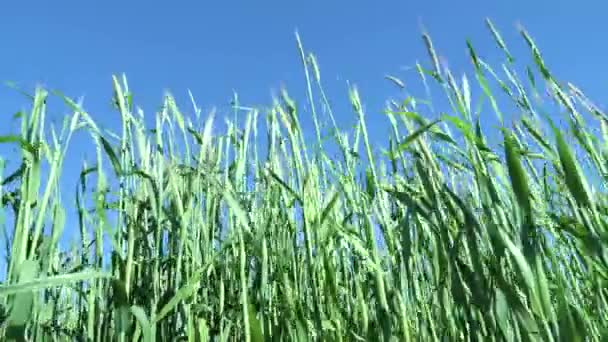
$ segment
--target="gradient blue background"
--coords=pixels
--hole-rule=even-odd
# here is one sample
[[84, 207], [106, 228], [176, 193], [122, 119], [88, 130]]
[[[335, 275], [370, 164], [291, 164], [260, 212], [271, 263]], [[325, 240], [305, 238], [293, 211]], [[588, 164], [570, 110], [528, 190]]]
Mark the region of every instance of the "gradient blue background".
[[[216, 105], [222, 114], [228, 113], [233, 91], [237, 91], [242, 104], [247, 106], [269, 104], [273, 91], [285, 84], [293, 97], [305, 104], [305, 83], [293, 32], [298, 28], [306, 49], [317, 54], [322, 77], [342, 127], [346, 128], [356, 119], [348, 103], [346, 80], [358, 86], [368, 113], [371, 139], [375, 143], [386, 143], [387, 121], [380, 114], [387, 97], [396, 93], [395, 86], [382, 78], [388, 74], [403, 78], [411, 92], [424, 96], [415, 72], [405, 70], [418, 61], [429, 67], [427, 53], [420, 36], [422, 26], [428, 30], [442, 59], [448, 63], [457, 77], [471, 69], [464, 39], [471, 39], [479, 55], [491, 64], [498, 66], [503, 57], [485, 27], [484, 18], [490, 17], [502, 34], [514, 56], [529, 62], [530, 54], [516, 28], [516, 22], [524, 25], [537, 42], [551, 70], [559, 77], [579, 85], [600, 107], [605, 108], [608, 73], [607, 63], [608, 3], [599, 0], [563, 1], [514, 0], [510, 1], [240, 1], [69, 1], [5, 1], [0, 4], [0, 81], [12, 81], [31, 91], [37, 82], [75, 98], [84, 96], [84, 107], [102, 127], [119, 131], [120, 117], [110, 106], [112, 74], [126, 72], [137, 105], [141, 106], [150, 118], [161, 103], [163, 92], [170, 89], [186, 113], [193, 111], [186, 90], [191, 90], [205, 114]], [[81, 133], [70, 149], [61, 183], [71, 198], [82, 159], [95, 157], [89, 145], [77, 143], [88, 139], [87, 133]], [[17, 110], [29, 108], [27, 100], [9, 87], [0, 87], [0, 135], [19, 128], [10, 118]], [[50, 107], [49, 120], [58, 123], [68, 111], [61, 106]], [[304, 128], [312, 129], [312, 121], [305, 118], [308, 112], [303, 111]], [[66, 198], [67, 215], [73, 215], [73, 203]], [[19, 165], [8, 164], [9, 172]]]

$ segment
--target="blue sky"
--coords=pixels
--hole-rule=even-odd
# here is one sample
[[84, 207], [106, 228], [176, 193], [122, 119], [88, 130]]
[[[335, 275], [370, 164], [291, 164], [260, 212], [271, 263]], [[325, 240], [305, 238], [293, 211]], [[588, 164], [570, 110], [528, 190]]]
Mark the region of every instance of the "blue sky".
[[[608, 47], [601, 43], [608, 32], [608, 24], [603, 19], [608, 7], [603, 1], [425, 1], [350, 2], [326, 1], [285, 2], [281, 1], [251, 2], [219, 1], [212, 4], [192, 1], [159, 2], [151, 1], [109, 1], [94, 2], [77, 1], [43, 2], [12, 1], [0, 4], [0, 81], [10, 80], [28, 88], [39, 82], [75, 97], [85, 95], [85, 106], [98, 121], [109, 126], [117, 124], [117, 114], [109, 111], [108, 103], [111, 93], [110, 74], [126, 72], [137, 102], [147, 111], [155, 110], [165, 89], [171, 89], [184, 107], [189, 105], [186, 90], [191, 89], [197, 100], [206, 107], [227, 105], [233, 90], [238, 91], [243, 102], [251, 104], [269, 103], [271, 90], [285, 83], [298, 99], [303, 99], [303, 75], [295, 47], [294, 30], [299, 29], [307, 49], [317, 53], [328, 92], [334, 101], [346, 100], [346, 79], [357, 84], [370, 111], [379, 109], [393, 87], [381, 77], [387, 73], [416, 80], [400, 68], [421, 60], [428, 65], [426, 52], [420, 38], [421, 23], [429, 30], [440, 53], [457, 73], [470, 69], [464, 42], [469, 37], [481, 56], [497, 63], [502, 58], [484, 27], [483, 18], [490, 17], [501, 31], [516, 56], [529, 57], [514, 25], [520, 21], [537, 40], [550, 66], [557, 74], [582, 86], [592, 97], [601, 102], [608, 72], [603, 67]], [[11, 113], [24, 104], [24, 100], [8, 88], [0, 88], [1, 110]], [[414, 88], [416, 81], [407, 84]]]
[[[306, 49], [315, 53], [320, 63], [322, 77], [341, 124], [345, 128], [356, 119], [348, 104], [346, 81], [357, 84], [368, 113], [371, 140], [385, 144], [388, 126], [380, 113], [387, 97], [396, 95], [394, 86], [382, 78], [386, 73], [402, 78], [415, 95], [424, 96], [414, 72], [404, 70], [418, 60], [429, 66], [426, 50], [420, 36], [422, 25], [428, 30], [440, 55], [446, 59], [456, 76], [471, 70], [464, 39], [471, 39], [479, 55], [493, 65], [501, 62], [503, 57], [485, 28], [484, 19], [490, 17], [502, 34], [515, 57], [528, 61], [530, 55], [515, 27], [516, 22], [523, 24], [537, 41], [551, 70], [561, 78], [577, 84], [599, 105], [605, 108], [608, 71], [606, 67], [608, 24], [605, 20], [608, 4], [601, 0], [556, 1], [348, 1], [218, 1], [214, 2], [192, 1], [159, 2], [155, 1], [5, 1], [0, 6], [0, 81], [12, 81], [29, 90], [39, 83], [75, 98], [85, 96], [84, 106], [101, 126], [118, 131], [119, 115], [109, 107], [112, 74], [126, 72], [136, 102], [150, 117], [161, 103], [163, 92], [168, 89], [175, 95], [185, 112], [192, 112], [186, 89], [191, 90], [206, 113], [214, 106], [227, 111], [233, 90], [238, 92], [243, 105], [270, 104], [272, 91], [284, 84], [298, 101], [305, 103], [304, 77], [295, 44], [294, 31], [299, 30]], [[72, 192], [82, 156], [93, 157], [84, 145], [75, 144], [70, 149], [62, 185]], [[0, 87], [0, 110], [4, 123], [9, 123], [12, 114], [28, 105], [27, 100], [8, 87]], [[59, 107], [49, 113], [50, 120], [59, 120], [67, 111]], [[1, 124], [0, 135], [16, 129], [16, 125]], [[312, 121], [304, 119], [304, 127], [312, 130]]]

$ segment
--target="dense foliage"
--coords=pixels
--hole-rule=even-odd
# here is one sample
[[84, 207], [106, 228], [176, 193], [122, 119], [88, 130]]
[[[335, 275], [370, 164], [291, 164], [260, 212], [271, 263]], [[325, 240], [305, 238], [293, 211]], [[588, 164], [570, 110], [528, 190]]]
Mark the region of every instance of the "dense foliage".
[[[608, 117], [575, 86], [558, 81], [545, 64], [531, 37], [521, 29], [534, 61], [520, 79], [508, 48], [488, 20], [489, 30], [505, 57], [500, 73], [494, 70], [468, 45], [474, 78], [457, 79], [439, 62], [428, 34], [422, 36], [431, 57], [431, 69], [416, 65], [422, 82], [439, 85], [451, 110], [447, 114], [434, 112], [420, 100], [406, 96], [389, 104], [384, 115], [393, 127], [384, 154], [371, 146], [364, 107], [356, 87], [350, 87], [350, 101], [358, 123], [352, 132], [340, 132], [323, 88], [315, 57], [298, 44], [306, 77], [309, 103], [316, 103], [305, 115], [312, 120], [316, 131], [304, 138], [298, 104], [284, 90], [269, 108], [249, 109], [244, 122], [227, 121], [226, 130], [218, 132], [214, 114], [203, 118], [193, 99], [196, 115], [185, 116], [169, 95], [149, 128], [135, 106], [125, 78], [113, 77], [114, 104], [122, 119], [121, 133], [104, 132], [77, 102], [61, 97], [72, 112], [59, 132], [44, 124], [48, 92], [39, 88], [32, 97], [32, 111], [21, 113], [21, 133], [0, 137], [0, 142], [19, 145], [22, 167], [1, 172], [2, 215], [8, 231], [6, 280], [0, 287], [3, 310], [2, 333], [7, 340], [82, 341], [203, 341], [328, 340], [332, 341], [507, 340], [575, 341], [607, 339], [608, 204], [604, 186], [608, 176]], [[96, 161], [83, 164], [74, 196], [58, 186], [72, 134], [86, 131], [96, 146]], [[80, 246], [69, 248], [58, 243], [64, 234], [79, 234]], [[546, 115], [540, 99], [548, 95], [560, 109]], [[77, 208], [76, 226], [66, 226], [66, 205]], [[481, 118], [494, 117], [498, 125], [486, 137]], [[475, 107], [470, 89], [476, 89], [486, 106]], [[517, 116], [502, 113], [509, 106]], [[398, 87], [402, 81], [389, 77]]]

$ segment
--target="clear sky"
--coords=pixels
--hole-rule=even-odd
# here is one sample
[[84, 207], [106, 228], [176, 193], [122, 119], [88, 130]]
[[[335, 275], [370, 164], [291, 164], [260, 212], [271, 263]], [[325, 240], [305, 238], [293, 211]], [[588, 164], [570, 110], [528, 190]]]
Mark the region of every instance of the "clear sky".
[[[354, 114], [349, 110], [346, 81], [357, 84], [370, 117], [381, 117], [380, 111], [387, 97], [395, 94], [395, 87], [382, 78], [387, 73], [403, 78], [410, 87], [420, 85], [412, 71], [404, 71], [418, 60], [429, 66], [426, 50], [420, 36], [422, 25], [428, 30], [441, 57], [446, 60], [456, 75], [471, 70], [464, 39], [471, 39], [479, 55], [494, 65], [503, 60], [484, 24], [484, 18], [490, 17], [502, 34], [514, 55], [529, 60], [529, 53], [516, 28], [516, 23], [522, 23], [535, 39], [552, 71], [562, 78], [576, 83], [599, 105], [605, 108], [608, 77], [608, 45], [604, 44], [608, 33], [608, 3], [600, 0], [554, 1], [515, 0], [407, 1], [206, 1], [62, 1], [3, 1], [0, 5], [0, 81], [12, 81], [30, 90], [37, 82], [75, 98], [85, 96], [84, 106], [102, 126], [118, 131], [119, 115], [110, 108], [111, 74], [126, 72], [136, 102], [150, 117], [160, 104], [164, 90], [170, 89], [186, 112], [192, 112], [186, 89], [191, 90], [206, 113], [213, 105], [226, 110], [235, 89], [244, 105], [270, 104], [272, 91], [285, 84], [297, 101], [305, 102], [304, 79], [293, 33], [298, 28], [306, 49], [317, 55], [328, 95], [339, 110], [336, 114], [343, 125], [354, 122]], [[4, 85], [0, 89], [1, 135], [17, 127], [9, 124], [11, 115], [27, 105], [26, 99]], [[81, 158], [87, 148], [76, 144], [71, 148], [62, 183], [72, 193]], [[371, 140], [386, 143], [386, 129], [378, 120], [370, 120]], [[51, 119], [61, 118], [65, 111], [49, 112]], [[303, 125], [311, 129], [312, 120]]]
[[[285, 83], [297, 99], [304, 99], [302, 70], [295, 47], [294, 30], [299, 29], [306, 48], [317, 54], [330, 97], [335, 101], [346, 100], [346, 79], [357, 84], [370, 111], [379, 109], [394, 87], [381, 78], [387, 72], [408, 80], [408, 75], [402, 68], [420, 60], [428, 65], [426, 52], [420, 38], [421, 22], [432, 35], [436, 48], [457, 73], [470, 69], [464, 39], [471, 38], [480, 56], [499, 63], [501, 55], [484, 26], [484, 17], [493, 19], [516, 56], [525, 57], [529, 55], [515, 28], [517, 22], [522, 23], [538, 42], [551, 68], [559, 75], [578, 84], [600, 103], [605, 100], [607, 46], [603, 43], [608, 32], [608, 4], [599, 0], [566, 1], [562, 0], [546, 1], [513, 0], [509, 1], [315, 1], [215, 1], [83, 1], [65, 0], [60, 2], [40, 1], [5, 1], [0, 6], [0, 81], [10, 80], [28, 88], [39, 82], [74, 97], [85, 96], [85, 106], [98, 121], [111, 126], [117, 122], [117, 114], [109, 111], [108, 102], [111, 95], [110, 74], [126, 72], [138, 103], [147, 111], [155, 111], [165, 89], [171, 89], [184, 108], [189, 105], [186, 90], [191, 89], [197, 100], [208, 109], [210, 105], [226, 106], [234, 88], [245, 104], [269, 104], [271, 91]], [[24, 99], [5, 86], [0, 91], [0, 109], [10, 114], [24, 104]], [[408, 84], [416, 83], [410, 71]]]

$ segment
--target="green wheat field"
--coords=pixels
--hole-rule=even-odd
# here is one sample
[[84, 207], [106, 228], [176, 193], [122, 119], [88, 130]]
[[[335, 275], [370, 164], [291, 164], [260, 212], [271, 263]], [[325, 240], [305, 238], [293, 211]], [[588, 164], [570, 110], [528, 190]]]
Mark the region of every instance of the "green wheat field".
[[[528, 46], [530, 65], [518, 65], [489, 19], [485, 23], [505, 61], [491, 68], [467, 41], [471, 67], [466, 77], [455, 77], [439, 60], [429, 35], [421, 34], [431, 59], [415, 66], [422, 85], [438, 87], [449, 111], [433, 112], [424, 100], [406, 96], [388, 102], [384, 113], [366, 113], [363, 96], [351, 85], [346, 101], [357, 123], [349, 132], [338, 129], [314, 54], [307, 52], [295, 35], [306, 84], [306, 95], [296, 101], [283, 89], [267, 108], [251, 108], [237, 121], [221, 118], [200, 112], [192, 96], [195, 115], [185, 115], [169, 94], [155, 117], [144, 120], [135, 106], [125, 76], [113, 76], [113, 104], [123, 121], [120, 132], [103, 131], [77, 101], [38, 87], [13, 134], [0, 136], [0, 142], [16, 147], [18, 161], [1, 156], [0, 217], [6, 230], [6, 274], [0, 288], [0, 334], [5, 341], [593, 341], [608, 341], [608, 131], [608, 116], [576, 87], [552, 74], [531, 36], [520, 27], [522, 41]], [[59, 186], [73, 133], [82, 131], [97, 149], [68, 189]], [[60, 97], [71, 113], [60, 128], [45, 123], [47, 97]], [[392, 130], [381, 149], [369, 140], [370, 116], [388, 121]], [[309, 119], [315, 129], [305, 135], [301, 123]], [[59, 243], [69, 233], [79, 245]], [[388, 75], [387, 81], [403, 88], [403, 81]], [[66, 213], [76, 210], [77, 216], [71, 221]], [[305, 103], [317, 104], [304, 111]], [[551, 102], [555, 109], [543, 109]]]

